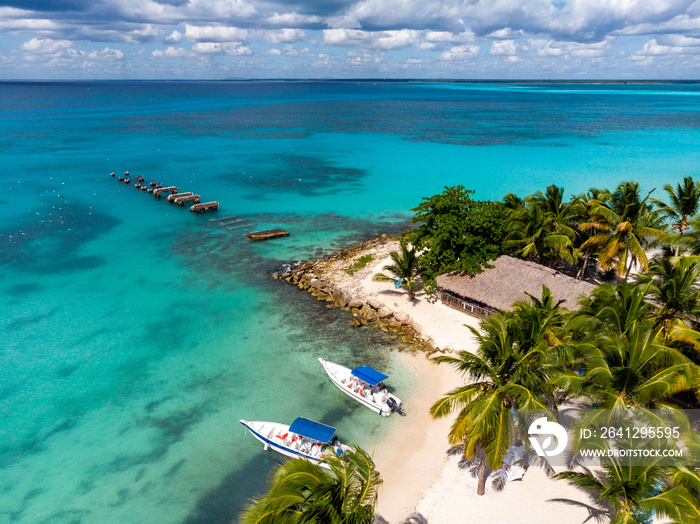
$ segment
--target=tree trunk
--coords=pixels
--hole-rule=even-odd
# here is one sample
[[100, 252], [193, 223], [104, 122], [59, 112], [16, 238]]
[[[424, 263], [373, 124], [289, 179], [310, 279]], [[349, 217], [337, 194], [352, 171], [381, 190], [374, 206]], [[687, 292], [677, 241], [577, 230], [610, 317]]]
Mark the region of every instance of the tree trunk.
[[486, 454], [482, 452], [479, 465], [477, 494], [482, 497], [485, 493], [485, 487], [487, 475]]
[[585, 276], [585, 275], [590, 256], [591, 252], [590, 248], [586, 250], [586, 253], [584, 257], [583, 264], [577, 275], [577, 279], [582, 280]]

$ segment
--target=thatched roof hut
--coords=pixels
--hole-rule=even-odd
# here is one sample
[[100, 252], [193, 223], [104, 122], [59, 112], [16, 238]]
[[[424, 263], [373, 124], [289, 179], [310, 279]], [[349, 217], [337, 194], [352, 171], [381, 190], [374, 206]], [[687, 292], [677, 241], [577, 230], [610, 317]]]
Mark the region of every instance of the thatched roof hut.
[[472, 276], [451, 273], [438, 276], [436, 280], [439, 287], [446, 291], [469, 301], [484, 304], [491, 308], [502, 310], [509, 310], [513, 303], [527, 298], [526, 292], [540, 299], [543, 285], [548, 286], [556, 300], [565, 300], [562, 305], [570, 309], [576, 309], [577, 298], [582, 295], [591, 293], [595, 285], [568, 276], [545, 266], [504, 255], [489, 263], [494, 267]]

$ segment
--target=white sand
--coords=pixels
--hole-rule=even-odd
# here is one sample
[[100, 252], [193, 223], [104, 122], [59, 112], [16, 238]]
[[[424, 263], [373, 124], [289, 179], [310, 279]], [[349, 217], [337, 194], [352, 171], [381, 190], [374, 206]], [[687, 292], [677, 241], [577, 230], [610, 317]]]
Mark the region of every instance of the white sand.
[[[529, 468], [522, 481], [510, 482], [502, 492], [494, 492], [488, 479], [485, 496], [476, 495], [477, 482], [468, 471], [457, 468], [458, 458], [445, 455], [448, 448], [447, 435], [453, 419], [433, 420], [428, 411], [431, 405], [447, 392], [460, 384], [462, 380], [450, 366], [430, 363], [421, 355], [405, 355], [420, 376], [421, 388], [417, 396], [406, 403], [408, 422], [401, 431], [391, 435], [375, 450], [374, 458], [385, 482], [379, 493], [377, 513], [392, 524], [398, 524], [413, 514], [418, 513], [431, 524], [461, 524], [484, 523], [502, 524], [531, 523], [580, 524], [591, 516], [586, 508], [575, 503], [590, 504], [589, 496], [565, 482], [551, 480], [537, 467]], [[324, 276], [356, 297], [365, 299], [376, 298], [394, 312], [407, 314], [416, 329], [436, 347], [446, 351], [463, 350], [476, 351], [474, 337], [464, 324], [478, 328], [479, 320], [437, 302], [432, 302], [419, 290], [414, 301], [409, 303], [405, 289], [395, 290], [392, 284], [373, 282], [371, 277], [390, 261], [387, 253], [398, 248], [398, 243], [390, 242], [370, 249], [378, 258], [353, 277], [348, 277], [339, 266], [325, 269]], [[559, 498], [574, 501], [574, 505], [550, 500]]]

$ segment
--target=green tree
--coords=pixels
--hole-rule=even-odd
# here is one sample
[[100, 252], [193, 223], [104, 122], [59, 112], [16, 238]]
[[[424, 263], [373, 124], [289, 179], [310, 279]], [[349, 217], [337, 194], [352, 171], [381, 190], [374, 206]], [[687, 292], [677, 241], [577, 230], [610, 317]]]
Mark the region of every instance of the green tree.
[[606, 239], [605, 231], [607, 231], [607, 227], [596, 220], [596, 216], [594, 212], [595, 206], [608, 201], [610, 197], [610, 192], [606, 190], [600, 190], [592, 187], [586, 194], [582, 194], [575, 197], [571, 204], [571, 208], [572, 219], [578, 230], [575, 244], [579, 250], [583, 253], [583, 259], [577, 275], [579, 279], [584, 278], [590, 261]]
[[606, 270], [615, 268], [618, 276], [627, 279], [633, 266], [637, 266], [645, 273], [648, 269], [648, 261], [645, 250], [652, 246], [664, 233], [661, 219], [658, 212], [653, 210], [649, 202], [651, 191], [642, 199], [640, 195], [640, 188], [637, 182], [621, 183], [607, 202], [593, 202], [592, 223], [598, 224], [596, 231], [606, 236], [598, 255], [599, 266]]
[[[669, 204], [659, 200], [653, 200], [654, 203], [659, 206], [661, 212], [665, 214], [667, 218], [673, 221], [671, 228], [677, 231], [680, 237], [689, 229], [688, 219], [697, 214], [700, 207], [700, 182], [688, 176], [684, 178], [682, 184], [679, 183], [674, 189], [669, 183], [663, 187], [669, 197]], [[679, 256], [679, 250], [680, 246], [676, 242], [675, 251], [675, 256]]]
[[399, 281], [401, 286], [405, 287], [408, 292], [409, 300], [414, 300], [414, 290], [418, 284], [417, 280], [422, 270], [422, 265], [416, 253], [415, 248], [409, 246], [404, 239], [401, 243], [401, 253], [393, 250], [390, 254], [393, 264], [384, 266], [383, 270], [389, 272], [393, 276], [388, 276], [382, 273], [378, 273], [373, 276], [373, 281], [384, 282], [392, 282]]
[[241, 522], [248, 524], [295, 524], [299, 523], [318, 524], [369, 524], [373, 521], [378, 489], [382, 481], [370, 456], [359, 447], [355, 452], [344, 455], [342, 460], [334, 456], [326, 461], [331, 471], [302, 459], [286, 461], [274, 469], [268, 492], [247, 504], [240, 517]]
[[696, 318], [700, 315], [700, 261], [695, 257], [673, 257], [659, 260], [651, 264], [648, 274], [636, 276], [639, 282], [651, 284], [649, 289], [651, 294], [657, 303], [661, 306], [657, 314], [661, 322], [666, 323], [675, 318], [688, 320]]
[[424, 199], [420, 205], [412, 209], [415, 213], [412, 220], [420, 225], [405, 236], [417, 250], [422, 251], [420, 257], [424, 270], [424, 278], [428, 287], [434, 286], [436, 277], [441, 274], [454, 271], [470, 273], [480, 273], [490, 260], [497, 258], [501, 253], [503, 230], [502, 206], [498, 203], [492, 202], [476, 201], [472, 199], [473, 191], [468, 190], [462, 185], [448, 187], [441, 193]]
[[512, 409], [548, 409], [545, 395], [549, 390], [550, 378], [557, 368], [547, 363], [544, 347], [540, 343], [527, 350], [518, 343], [519, 327], [511, 314], [497, 313], [481, 321], [480, 331], [469, 327], [479, 344], [476, 354], [466, 351], [459, 352], [458, 356], [440, 356], [433, 359], [437, 363], [449, 364], [470, 379], [470, 383], [459, 387], [449, 392], [431, 407], [430, 412], [434, 418], [442, 418], [454, 412], [459, 412], [447, 438], [452, 446], [464, 445], [464, 454], [467, 459], [479, 459], [478, 494], [484, 495], [488, 467], [492, 469], [500, 468], [507, 450], [514, 442], [515, 434], [510, 415]]
[[609, 507], [609, 523], [614, 524], [647, 524], [654, 514], [660, 517], [668, 517], [672, 523], [685, 524], [698, 521], [693, 518], [693, 506], [697, 507], [697, 501], [692, 501], [692, 495], [683, 485], [674, 485], [668, 482], [675, 469], [664, 464], [660, 461], [642, 466], [632, 466], [616, 458], [609, 458], [604, 461], [602, 468], [592, 471], [584, 468], [583, 471], [568, 471], [557, 474], [553, 478], [557, 480], [564, 480], [591, 493], [596, 499]]
[[651, 285], [647, 284], [636, 285], [622, 281], [615, 284], [602, 284], [595, 287], [590, 295], [579, 299], [579, 308], [569, 319], [568, 327], [579, 335], [578, 339], [589, 339], [596, 333], [607, 332], [624, 336], [634, 327], [641, 325], [651, 328], [654, 323], [658, 308], [650, 302], [651, 296]]
[[586, 367], [583, 376], [570, 370], [555, 380], [555, 384], [572, 393], [586, 397], [603, 409], [613, 410], [633, 408], [658, 409], [675, 407], [667, 401], [673, 394], [690, 390], [697, 375], [697, 367], [679, 350], [666, 344], [666, 338], [662, 330], [651, 329], [647, 326], [637, 324], [630, 327], [622, 334], [609, 331], [594, 335], [578, 344], [576, 349]]
[[546, 194], [539, 192], [526, 198], [523, 205], [515, 207], [506, 206], [507, 211], [505, 248], [528, 260], [534, 260], [551, 266], [559, 260], [564, 260], [572, 264], [577, 260], [578, 252], [575, 248], [574, 243], [576, 232], [571, 226], [571, 215], [569, 207], [563, 200], [563, 188], [552, 185], [547, 187]]

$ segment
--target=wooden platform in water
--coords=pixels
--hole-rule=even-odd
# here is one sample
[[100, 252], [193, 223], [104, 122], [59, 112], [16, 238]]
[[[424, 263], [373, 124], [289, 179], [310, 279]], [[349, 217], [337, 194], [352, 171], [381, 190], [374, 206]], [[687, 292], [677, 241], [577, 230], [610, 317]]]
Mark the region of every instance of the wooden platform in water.
[[281, 229], [272, 229], [274, 230], [256, 231], [247, 233], [246, 236], [251, 240], [256, 241], [289, 236], [289, 232], [285, 230]]
[[163, 192], [178, 193], [178, 187], [176, 186], [170, 186], [166, 187], [163, 187], [155, 189], [154, 188], [153, 194], [155, 198], [160, 198], [160, 194]]
[[172, 202], [177, 198], [193, 195], [195, 193], [189, 192], [184, 192], [180, 193], [173, 193], [169, 195], [166, 199], [168, 202]]
[[178, 197], [172, 201], [180, 206], [183, 206], [185, 202], [191, 201], [195, 203], [195, 204], [200, 203], [201, 197], [201, 195], [192, 194], [190, 195], [186, 195]]
[[208, 202], [195, 204], [190, 207], [189, 211], [197, 213], [201, 212], [205, 212], [210, 210], [214, 211], [218, 209], [219, 202], [214, 201]]

